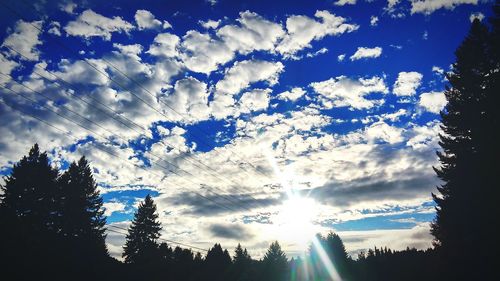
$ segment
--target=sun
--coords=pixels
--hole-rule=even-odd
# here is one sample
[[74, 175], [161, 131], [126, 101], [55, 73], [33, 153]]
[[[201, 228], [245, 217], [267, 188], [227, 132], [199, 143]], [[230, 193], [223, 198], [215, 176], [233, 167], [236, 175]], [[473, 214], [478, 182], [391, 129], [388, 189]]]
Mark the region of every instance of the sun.
[[278, 239], [294, 243], [304, 248], [308, 246], [315, 234], [315, 227], [313, 223], [313, 220], [317, 213], [317, 209], [314, 200], [297, 196], [293, 196], [283, 202], [283, 203], [280, 207], [278, 213], [273, 221], [273, 222], [277, 229]]

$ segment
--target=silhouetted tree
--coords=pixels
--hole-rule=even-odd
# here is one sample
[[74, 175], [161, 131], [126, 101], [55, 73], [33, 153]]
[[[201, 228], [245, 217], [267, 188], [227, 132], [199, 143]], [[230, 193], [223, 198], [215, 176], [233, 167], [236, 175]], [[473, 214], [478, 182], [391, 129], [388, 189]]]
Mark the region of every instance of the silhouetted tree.
[[62, 226], [61, 234], [71, 241], [71, 246], [75, 251], [78, 247], [77, 255], [81, 255], [85, 252], [94, 259], [99, 255], [103, 256], [107, 255], [107, 251], [105, 243], [105, 228], [106, 220], [104, 216], [103, 202], [97, 189], [97, 186], [92, 174], [92, 170], [84, 156], [77, 162], [71, 163], [67, 171], [62, 174], [59, 180], [62, 196], [62, 212], [61, 216]]
[[285, 280], [287, 275], [288, 261], [286, 255], [282, 250], [277, 240], [271, 244], [266, 253], [262, 261], [263, 270], [263, 274], [262, 279], [265, 280], [270, 280], [276, 281]]
[[[29, 152], [28, 156], [24, 156], [19, 162], [14, 165], [10, 174], [4, 178], [5, 184], [1, 187], [2, 191], [0, 207], [0, 246], [1, 262], [3, 270], [2, 275], [9, 276], [9, 271], [14, 273], [18, 280], [30, 279], [33, 272], [37, 272], [38, 278], [42, 279], [54, 274], [55, 265], [59, 263], [58, 255], [57, 238], [56, 236], [60, 229], [60, 212], [58, 204], [60, 197], [57, 187], [58, 170], [52, 167], [45, 152], [41, 153], [36, 143]], [[21, 270], [24, 268], [30, 268], [30, 270]]]
[[147, 195], [144, 201], [140, 203], [140, 204], [129, 229], [126, 238], [126, 243], [124, 247], [124, 251], [122, 255], [125, 259], [126, 263], [140, 264], [142, 265], [150, 263], [159, 258], [158, 244], [157, 240], [160, 236], [161, 227], [156, 210], [156, 206], [150, 195]]
[[[499, 128], [498, 111], [498, 85], [495, 93], [492, 89], [498, 84], [498, 61], [494, 62], [495, 57], [492, 47], [491, 34], [486, 26], [477, 19], [472, 24], [469, 33], [456, 52], [456, 61], [447, 77], [451, 86], [444, 92], [448, 103], [445, 109], [441, 114], [444, 134], [440, 135], [442, 151], [438, 153], [440, 165], [435, 171], [444, 184], [438, 187], [439, 196], [433, 194], [437, 207], [437, 214], [432, 226], [432, 233], [435, 237], [435, 243], [442, 255], [442, 260], [449, 263], [444, 265], [448, 279], [483, 279], [493, 272], [493, 261], [496, 254], [491, 249], [492, 245], [498, 245], [498, 240], [492, 234], [500, 225], [496, 216], [500, 211], [498, 205], [495, 201], [499, 193], [497, 176], [500, 170], [496, 162], [500, 158], [498, 140], [491, 135], [498, 135]], [[495, 75], [496, 81], [491, 80]]]
[[247, 249], [243, 249], [239, 243], [235, 250], [235, 254], [233, 260], [233, 264], [231, 272], [231, 280], [237, 281], [239, 280], [243, 281], [244, 280], [250, 280], [252, 277], [252, 272], [251, 268], [252, 264], [252, 257], [248, 254]]
[[230, 265], [231, 267], [232, 262], [231, 258], [227, 250], [223, 250], [220, 244], [215, 244], [207, 253], [205, 260], [205, 272], [206, 276], [210, 276], [211, 280], [228, 280], [229, 271]]

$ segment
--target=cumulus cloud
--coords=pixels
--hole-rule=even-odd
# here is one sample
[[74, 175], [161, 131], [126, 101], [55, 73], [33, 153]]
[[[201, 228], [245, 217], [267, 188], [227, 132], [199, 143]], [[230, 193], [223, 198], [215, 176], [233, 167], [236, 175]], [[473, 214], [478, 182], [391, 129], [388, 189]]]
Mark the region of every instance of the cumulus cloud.
[[56, 35], [57, 36], [61, 36], [60, 25], [60, 23], [56, 21], [52, 21], [49, 26], [50, 27], [48, 31], [46, 31], [50, 34]]
[[478, 4], [478, 0], [411, 0], [411, 12], [412, 14], [416, 13], [420, 13], [428, 15], [431, 14], [435, 11], [442, 8], [450, 10], [455, 8], [457, 6], [465, 4], [469, 4], [476, 5]]
[[86, 9], [83, 13], [79, 15], [77, 19], [68, 23], [64, 28], [64, 29], [68, 35], [85, 37], [83, 38], [88, 39], [94, 37], [100, 37], [107, 41], [111, 39], [113, 32], [121, 33], [123, 32], [127, 33], [135, 27], [130, 23], [117, 16], [109, 18], [99, 14], [90, 9]]
[[365, 47], [358, 47], [356, 51], [350, 58], [351, 61], [369, 58], [375, 58], [379, 57], [382, 53], [382, 48], [380, 47], [369, 48]]
[[378, 24], [379, 18], [376, 16], [371, 16], [370, 19], [370, 25], [372, 26], [376, 26]]
[[247, 113], [253, 111], [265, 110], [269, 104], [271, 89], [254, 89], [244, 93], [239, 100], [240, 112]]
[[[11, 74], [12, 70], [14, 70], [19, 65], [17, 62], [10, 60], [1, 53], [0, 54], [0, 68], [4, 74], [9, 75]], [[1, 75], [0, 78], [0, 85], [4, 84], [9, 81], [10, 81], [10, 78], [4, 75]]]
[[273, 62], [258, 60], [244, 60], [246, 61], [237, 62], [231, 67], [227, 69], [224, 78], [215, 85], [217, 93], [236, 94], [243, 89], [249, 86], [251, 83], [259, 81], [267, 81], [269, 85], [273, 85], [277, 83], [279, 74], [284, 70], [284, 65], [280, 62]]
[[337, 6], [351, 5], [355, 5], [356, 4], [356, 0], [339, 0], [333, 3], [333, 4]]
[[278, 99], [283, 100], [295, 101], [296, 100], [303, 96], [306, 92], [302, 88], [298, 87], [295, 87], [288, 91], [283, 92], [277, 95]]
[[420, 86], [423, 75], [417, 72], [400, 72], [396, 81], [393, 87], [393, 94], [400, 96], [411, 96], [416, 93], [416, 89]]
[[110, 201], [103, 204], [103, 207], [105, 211], [104, 214], [106, 216], [111, 216], [113, 213], [118, 212], [122, 212], [125, 210], [126, 206], [124, 203], [116, 201]]
[[216, 20], [218, 21], [212, 20], [208, 20], [206, 21], [199, 21], [200, 25], [206, 29], [215, 29], [220, 25], [221, 21], [222, 20]]
[[226, 25], [217, 30], [217, 34], [231, 50], [236, 51], [242, 54], [246, 54], [253, 51], [264, 50], [268, 51], [273, 50], [279, 39], [284, 36], [284, 31], [280, 24], [275, 23], [265, 19], [254, 12], [246, 11], [240, 13], [240, 17], [238, 21], [242, 26], [232, 25]]
[[199, 31], [190, 30], [183, 36], [181, 45], [182, 47], [182, 59], [186, 67], [193, 71], [208, 74], [213, 71], [218, 69], [220, 65], [222, 65], [230, 61], [234, 58], [234, 54], [228, 46], [223, 42], [217, 39], [212, 38], [209, 34], [197, 32]]
[[447, 102], [446, 98], [443, 92], [428, 92], [426, 93], [422, 93], [420, 96], [419, 102], [419, 106], [432, 113], [438, 114], [445, 106]]
[[338, 35], [355, 31], [360, 27], [358, 25], [346, 23], [346, 18], [334, 15], [327, 11], [316, 11], [315, 16], [318, 20], [302, 15], [296, 15], [288, 17], [286, 21], [286, 26], [287, 32], [283, 39], [277, 47], [276, 50], [286, 57], [290, 57], [304, 48], [310, 48], [312, 41], [321, 39], [328, 35]]
[[18, 55], [17, 53], [11, 50], [8, 50], [8, 54], [15, 57], [19, 56], [20, 59], [25, 60], [35, 61], [39, 59], [40, 52], [37, 48], [42, 42], [39, 38], [41, 28], [42, 28], [43, 21], [26, 22], [22, 20], [18, 20], [13, 30], [5, 39], [1, 46], [11, 48], [17, 51], [23, 55], [23, 57]]
[[337, 60], [340, 62], [341, 62], [345, 59], [346, 55], [347, 54], [341, 54], [337, 56]]
[[180, 56], [179, 51], [180, 42], [180, 38], [176, 35], [168, 33], [159, 33], [154, 39], [147, 52], [148, 53], [154, 56], [169, 58], [172, 58]]
[[150, 11], [144, 10], [137, 10], [134, 17], [139, 30], [150, 29], [158, 29], [162, 27], [163, 26], [161, 21], [155, 18], [155, 17]]
[[355, 109], [367, 109], [383, 103], [382, 100], [367, 99], [366, 96], [371, 93], [387, 93], [388, 90], [383, 79], [379, 77], [352, 79], [345, 76], [341, 76], [320, 82], [315, 82], [310, 84], [314, 91], [321, 95], [320, 100], [326, 108], [339, 107], [349, 107]]

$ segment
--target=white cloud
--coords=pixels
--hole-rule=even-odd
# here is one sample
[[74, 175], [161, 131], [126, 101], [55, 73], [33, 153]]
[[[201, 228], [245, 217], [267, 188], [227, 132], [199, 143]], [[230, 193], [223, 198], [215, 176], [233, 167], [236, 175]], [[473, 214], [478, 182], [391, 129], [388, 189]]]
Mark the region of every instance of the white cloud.
[[351, 5], [355, 5], [356, 4], [356, 0], [339, 0], [333, 3], [333, 4], [337, 6]]
[[428, 15], [432, 13], [437, 10], [442, 8], [450, 10], [454, 9], [457, 5], [468, 4], [477, 5], [479, 0], [411, 0], [411, 14], [418, 13], [422, 13]]
[[339, 55], [338, 55], [337, 59], [340, 63], [341, 62], [345, 59], [346, 55], [347, 54], [341, 54]]
[[447, 102], [446, 98], [443, 92], [426, 92], [428, 93], [423, 93], [420, 95], [419, 106], [420, 106], [430, 112], [438, 114], [445, 106]]
[[118, 212], [122, 212], [125, 210], [126, 206], [124, 203], [115, 201], [111, 201], [103, 204], [103, 208], [105, 209], [104, 215], [107, 216], [111, 216], [113, 213]]
[[371, 78], [360, 78], [356, 80], [351, 79], [345, 76], [339, 76], [339, 77], [320, 82], [316, 82], [309, 84], [315, 91], [321, 95], [320, 100], [326, 108], [339, 107], [344, 107], [346, 106], [355, 109], [367, 109], [383, 103], [383, 100], [369, 100], [364, 97], [371, 93], [387, 93], [388, 90], [382, 78], [375, 76]]
[[180, 42], [180, 38], [174, 34], [166, 33], [160, 33], [155, 37], [153, 42], [150, 46], [147, 52], [148, 53], [154, 56], [170, 58], [179, 57], [179, 50], [178, 50]]
[[173, 92], [166, 97], [165, 100], [169, 106], [182, 115], [182, 117], [176, 116], [174, 120], [182, 118], [184, 122], [192, 122], [206, 119], [209, 115], [208, 100], [207, 84], [192, 77], [188, 77], [175, 82]]
[[60, 10], [65, 12], [69, 14], [74, 14], [74, 10], [76, 9], [78, 5], [75, 3], [71, 1], [68, 2], [64, 4], [60, 4], [59, 9], [60, 7]]
[[244, 113], [248, 113], [252, 111], [266, 110], [269, 104], [271, 89], [254, 89], [244, 93], [239, 100], [240, 112]]
[[231, 61], [234, 57], [234, 52], [223, 42], [219, 40], [211, 38], [209, 34], [197, 32], [199, 31], [189, 30], [183, 38], [181, 45], [182, 47], [182, 59], [186, 67], [193, 71], [207, 74], [219, 68], [219, 66]]
[[442, 75], [444, 74], [444, 70], [440, 67], [436, 66], [432, 66], [432, 72], [434, 72], [438, 74]]
[[350, 58], [351, 61], [363, 59], [368, 58], [375, 58], [379, 57], [382, 53], [382, 48], [380, 47], [369, 48], [365, 47], [358, 47], [356, 51]]
[[283, 100], [295, 101], [296, 100], [303, 96], [306, 92], [301, 88], [299, 87], [295, 87], [288, 91], [283, 92], [277, 95], [278, 99]]
[[254, 12], [247, 11], [241, 12], [238, 21], [242, 26], [230, 25], [226, 25], [217, 30], [217, 34], [231, 50], [242, 54], [246, 54], [256, 50], [264, 50], [269, 51], [274, 50], [276, 44], [280, 38], [284, 36], [285, 32], [283, 30], [281, 25], [267, 20]]
[[144, 10], [137, 10], [134, 17], [139, 30], [150, 29], [158, 29], [162, 27], [163, 26], [161, 21], [155, 18], [155, 17], [150, 11]]
[[379, 18], [376, 16], [371, 16], [370, 19], [370, 25], [373, 26], [377, 26], [378, 24]]
[[259, 81], [266, 81], [271, 86], [277, 83], [279, 74], [285, 69], [281, 62], [272, 62], [257, 60], [245, 60], [247, 61], [236, 62], [231, 68], [227, 69], [224, 78], [216, 84], [216, 93], [232, 94], [236, 94], [250, 85], [251, 83]]
[[56, 35], [57, 36], [61, 36], [60, 25], [60, 23], [56, 21], [52, 21], [49, 26], [50, 27], [48, 31], [46, 31], [50, 34]]
[[388, 125], [387, 123], [380, 121], [369, 126], [366, 130], [366, 134], [370, 140], [381, 140], [391, 144], [396, 144], [394, 143], [402, 142], [404, 139], [402, 135], [403, 130], [400, 128]]
[[311, 53], [307, 53], [306, 56], [306, 57], [311, 58], [315, 57], [321, 54], [324, 54], [328, 52], [328, 49], [324, 47], [319, 50], [315, 52]]
[[485, 17], [483, 13], [479, 12], [474, 12], [476, 13], [472, 13], [469, 18], [470, 22], [472, 22], [476, 19], [479, 19], [477, 20], [482, 21]]
[[416, 93], [416, 89], [420, 86], [423, 75], [417, 72], [400, 72], [396, 81], [393, 87], [393, 93], [398, 96], [411, 96]]
[[288, 17], [286, 21], [286, 25], [287, 33], [276, 49], [280, 53], [287, 57], [291, 57], [300, 50], [311, 47], [310, 43], [314, 40], [319, 40], [328, 35], [338, 35], [355, 31], [360, 27], [355, 24], [350, 24], [346, 23], [346, 19], [342, 17], [334, 15], [327, 11], [316, 11], [315, 16], [320, 21], [301, 15], [296, 15]]
[[19, 56], [18, 54], [10, 49], [7, 54], [16, 57], [18, 56], [22, 60], [26, 60], [35, 61], [39, 59], [40, 51], [36, 47], [42, 43], [39, 37], [43, 22], [42, 21], [26, 22], [22, 20], [18, 20], [16, 24], [12, 33], [7, 36], [1, 46], [3, 46], [11, 48], [22, 54], [24, 57]]
[[208, 29], [215, 29], [220, 25], [221, 21], [222, 20], [216, 20], [218, 21], [212, 20], [209, 20], [205, 21], [199, 21], [200, 24], [203, 28]]
[[100, 15], [89, 9], [86, 9], [83, 13], [79, 15], [77, 19], [68, 23], [64, 28], [67, 34], [74, 36], [81, 36], [87, 39], [94, 37], [101, 37], [108, 42], [111, 38], [113, 32], [123, 33], [122, 32], [127, 33], [134, 28], [134, 26], [120, 17], [116, 16], [112, 18], [108, 18], [104, 16]]
[[422, 35], [422, 39], [424, 40], [428, 40], [428, 31], [424, 31], [424, 33]]
[[[12, 61], [7, 58], [0, 52], [0, 70], [1, 68], [3, 74], [10, 75], [13, 69], [14, 69], [20, 64], [16, 63], [18, 62]], [[4, 75], [0, 75], [0, 85], [2, 85], [11, 80], [10, 78]]]

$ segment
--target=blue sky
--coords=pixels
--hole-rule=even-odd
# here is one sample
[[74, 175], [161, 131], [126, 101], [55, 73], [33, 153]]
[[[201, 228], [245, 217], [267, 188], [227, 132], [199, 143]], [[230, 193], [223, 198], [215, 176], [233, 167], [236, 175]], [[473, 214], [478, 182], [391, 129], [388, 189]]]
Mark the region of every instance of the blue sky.
[[[446, 104], [443, 93], [446, 84], [444, 76], [454, 62], [454, 51], [463, 39], [474, 17], [486, 22], [492, 2], [475, 0], [365, 1], [213, 1], [6, 1], [0, 12], [0, 97], [0, 125], [0, 174], [8, 174], [10, 167], [36, 142], [49, 152], [53, 164], [65, 169], [70, 162], [84, 155], [90, 159], [105, 205], [109, 223], [126, 228], [139, 201], [150, 193], [157, 202], [165, 238], [202, 247], [221, 242], [224, 247], [232, 248], [240, 241], [256, 257], [261, 256], [270, 241], [280, 240], [289, 255], [299, 254], [303, 246], [284, 231], [288, 226], [281, 221], [291, 193], [303, 199], [295, 208], [312, 214], [308, 221], [311, 232], [338, 231], [352, 253], [377, 245], [398, 249], [410, 246], [425, 248], [430, 246], [429, 224], [434, 215], [431, 193], [439, 183], [430, 167], [436, 164], [437, 136], [439, 132], [439, 112]], [[124, 236], [110, 232], [107, 243], [112, 254], [119, 255]]]

